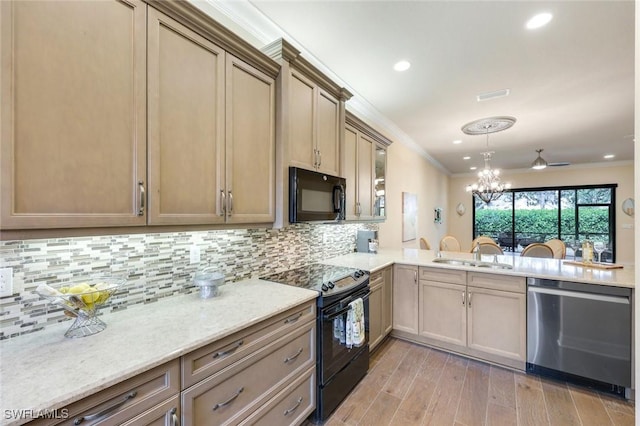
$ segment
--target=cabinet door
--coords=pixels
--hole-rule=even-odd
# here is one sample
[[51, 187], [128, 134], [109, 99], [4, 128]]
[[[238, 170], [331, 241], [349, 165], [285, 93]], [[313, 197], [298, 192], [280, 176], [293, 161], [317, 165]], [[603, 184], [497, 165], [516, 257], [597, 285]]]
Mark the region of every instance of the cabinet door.
[[420, 288], [419, 303], [420, 309], [419, 334], [424, 337], [462, 346], [466, 346], [466, 295], [465, 286], [424, 280], [420, 280]]
[[357, 193], [357, 149], [359, 133], [355, 129], [348, 125], [345, 127], [344, 150], [344, 166], [342, 175], [346, 180], [346, 220], [354, 220], [358, 218]]
[[384, 336], [383, 331], [383, 308], [384, 286], [381, 280], [376, 285], [372, 285], [370, 289], [369, 304], [369, 341], [370, 351], [373, 351], [377, 345], [381, 342]]
[[339, 122], [340, 102], [328, 93], [320, 89], [317, 89], [317, 134], [316, 145], [318, 152], [318, 170], [324, 173], [336, 176], [340, 175], [339, 164], [339, 155], [340, 151], [339, 146], [340, 139], [339, 138]]
[[393, 329], [418, 335], [418, 267], [414, 266], [394, 265], [393, 306]]
[[384, 285], [383, 292], [383, 335], [385, 336], [391, 332], [393, 325], [393, 278], [393, 271], [392, 267], [387, 267], [383, 272]]
[[311, 169], [315, 169], [316, 165], [314, 126], [314, 120], [316, 108], [314, 99], [315, 93], [314, 85], [308, 79], [292, 70], [290, 85], [290, 96], [289, 100], [290, 104], [289, 113], [290, 140], [289, 153], [291, 165]]
[[374, 200], [373, 215], [377, 218], [385, 218], [386, 216], [385, 201], [386, 185], [386, 148], [378, 144], [375, 151], [374, 170], [374, 185], [373, 192]]
[[468, 347], [482, 351], [486, 353], [521, 361], [526, 361], [526, 294], [493, 290], [481, 288], [468, 287]]
[[373, 219], [373, 167], [375, 142], [361, 133], [358, 143], [358, 164], [357, 168], [358, 180], [358, 200], [360, 219]]
[[227, 146], [226, 153], [227, 222], [242, 223], [274, 222], [275, 174], [275, 80], [229, 54], [227, 54], [227, 79], [226, 94], [227, 98], [226, 131]]
[[217, 46], [154, 9], [149, 8], [148, 51], [148, 63], [149, 193], [150, 210], [149, 224], [209, 224], [223, 221], [220, 190], [223, 190], [224, 126], [224, 72], [225, 52]]
[[146, 106], [145, 81], [146, 59], [146, 5], [138, 0], [113, 1], [69, 1], [65, 2], [31, 1], [0, 2], [0, 33], [2, 60], [0, 117], [1, 121], [1, 225], [3, 229], [51, 228], [144, 225], [146, 218], [140, 210], [141, 196], [140, 185], [146, 185]]

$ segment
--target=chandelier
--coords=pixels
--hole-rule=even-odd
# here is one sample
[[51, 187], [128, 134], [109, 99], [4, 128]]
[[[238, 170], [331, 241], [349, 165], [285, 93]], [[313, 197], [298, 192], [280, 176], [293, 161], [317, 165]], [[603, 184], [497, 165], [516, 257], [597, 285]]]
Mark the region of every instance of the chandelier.
[[500, 198], [505, 190], [511, 189], [511, 184], [502, 182], [500, 176], [500, 170], [491, 168], [491, 157], [494, 151], [489, 151], [489, 134], [509, 128], [517, 121], [512, 117], [492, 117], [485, 119], [477, 120], [462, 127], [462, 131], [467, 134], [476, 135], [484, 133], [486, 136], [486, 141], [487, 151], [482, 152], [484, 159], [484, 168], [478, 172], [478, 182], [466, 186], [466, 191], [471, 193], [487, 204]]

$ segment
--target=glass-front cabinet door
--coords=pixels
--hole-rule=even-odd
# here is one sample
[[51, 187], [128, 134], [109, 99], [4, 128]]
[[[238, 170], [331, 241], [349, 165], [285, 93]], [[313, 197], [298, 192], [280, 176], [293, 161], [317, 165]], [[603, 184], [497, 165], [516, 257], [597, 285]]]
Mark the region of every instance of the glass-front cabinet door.
[[374, 172], [374, 212], [373, 214], [375, 218], [386, 218], [386, 210], [385, 206], [386, 200], [385, 194], [386, 194], [385, 188], [386, 180], [386, 147], [378, 144], [376, 146], [374, 164], [375, 171]]

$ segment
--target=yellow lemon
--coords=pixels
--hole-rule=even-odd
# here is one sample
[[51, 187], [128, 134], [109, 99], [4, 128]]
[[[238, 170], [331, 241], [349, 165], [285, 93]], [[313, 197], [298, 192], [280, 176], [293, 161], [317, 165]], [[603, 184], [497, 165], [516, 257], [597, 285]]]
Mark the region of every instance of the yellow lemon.
[[96, 291], [91, 292], [83, 294], [82, 295], [81, 297], [85, 304], [89, 305], [92, 304], [98, 300], [100, 296], [100, 292]]

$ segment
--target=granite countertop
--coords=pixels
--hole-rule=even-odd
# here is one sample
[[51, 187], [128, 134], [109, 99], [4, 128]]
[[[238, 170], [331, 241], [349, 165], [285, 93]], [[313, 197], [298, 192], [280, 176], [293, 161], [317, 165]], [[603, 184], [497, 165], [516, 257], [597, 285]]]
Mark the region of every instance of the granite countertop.
[[[374, 272], [385, 267], [395, 264], [401, 264], [471, 271], [486, 273], [560, 280], [622, 287], [635, 288], [635, 272], [633, 266], [625, 266], [621, 269], [602, 270], [586, 266], [579, 266], [567, 264], [558, 259], [546, 259], [506, 255], [498, 256], [498, 262], [512, 265], [514, 269], [493, 269], [479, 268], [471, 266], [451, 265], [433, 262], [437, 252], [433, 250], [403, 249], [379, 249], [378, 254], [358, 253], [353, 253], [324, 261], [323, 263], [360, 269]], [[443, 258], [473, 259], [473, 254], [462, 252], [446, 252], [441, 252]], [[484, 261], [493, 262], [493, 256], [483, 256]]]
[[105, 314], [100, 317], [109, 327], [96, 335], [75, 339], [64, 338], [64, 333], [71, 323], [66, 321], [37, 332], [0, 342], [0, 424], [21, 424], [31, 419], [7, 419], [9, 410], [40, 410], [60, 408], [210, 343], [317, 297], [317, 292], [255, 279], [223, 285], [217, 298], [200, 299], [197, 293], [171, 297], [150, 304], [133, 306], [123, 311]]

